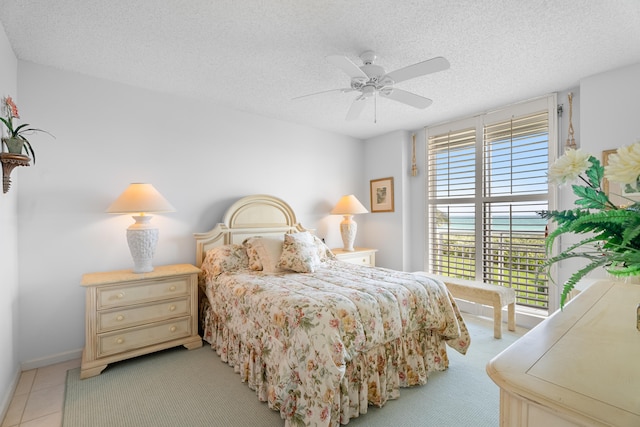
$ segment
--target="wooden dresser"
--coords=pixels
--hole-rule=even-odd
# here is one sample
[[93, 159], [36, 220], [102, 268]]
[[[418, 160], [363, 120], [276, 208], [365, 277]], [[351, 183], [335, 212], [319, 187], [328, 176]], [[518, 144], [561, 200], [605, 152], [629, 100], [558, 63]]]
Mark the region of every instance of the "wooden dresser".
[[377, 251], [377, 249], [364, 248], [354, 248], [354, 251], [346, 251], [342, 248], [330, 249], [338, 259], [351, 263], [370, 266], [372, 267], [375, 266], [375, 254]]
[[541, 323], [487, 364], [487, 373], [500, 388], [500, 425], [506, 427], [527, 426], [531, 427], [600, 426], [640, 426], [640, 333], [636, 326], [636, 309], [640, 299], [640, 285], [609, 281], [600, 281], [586, 289], [560, 311]]
[[82, 279], [82, 284], [86, 289], [85, 347], [83, 352], [80, 377], [84, 379], [100, 374], [110, 363], [183, 344], [188, 349], [198, 348], [203, 344], [198, 332], [198, 268], [188, 264], [155, 267], [153, 272], [137, 274], [129, 270], [85, 274]]

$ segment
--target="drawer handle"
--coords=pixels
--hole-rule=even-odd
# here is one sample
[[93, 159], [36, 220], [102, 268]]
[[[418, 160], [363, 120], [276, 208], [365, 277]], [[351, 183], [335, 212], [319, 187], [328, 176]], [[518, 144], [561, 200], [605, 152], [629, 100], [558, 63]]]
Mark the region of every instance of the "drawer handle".
[[169, 291], [173, 292], [174, 291], [176, 290], [176, 286], [175, 285], [171, 285], [173, 286], [170, 286]]
[[116, 318], [117, 321], [121, 321], [124, 320], [124, 316], [122, 315], [118, 315]]
[[117, 298], [120, 299], [124, 298], [125, 294], [124, 292], [121, 292], [117, 294]]
[[174, 332], [178, 329], [177, 328], [176, 326], [172, 326], [170, 329], [170, 332]]
[[176, 306], [174, 305], [172, 305], [169, 307], [169, 312], [170, 310], [172, 312], [176, 310]]
[[120, 337], [116, 339], [116, 344], [120, 344], [124, 343], [124, 339]]

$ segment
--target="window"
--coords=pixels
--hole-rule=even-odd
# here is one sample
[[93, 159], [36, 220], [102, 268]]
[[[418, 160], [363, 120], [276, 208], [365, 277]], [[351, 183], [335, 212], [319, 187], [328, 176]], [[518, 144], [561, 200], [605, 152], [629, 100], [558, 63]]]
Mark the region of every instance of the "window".
[[545, 232], [546, 222], [535, 213], [551, 208], [547, 174], [550, 158], [550, 147], [555, 139], [555, 97], [551, 96], [511, 108], [470, 119], [427, 129], [428, 140], [427, 159], [428, 241], [427, 266], [432, 273], [482, 281], [516, 289], [517, 304], [545, 310], [549, 309], [549, 280], [539, 273], [539, 267], [545, 260]]

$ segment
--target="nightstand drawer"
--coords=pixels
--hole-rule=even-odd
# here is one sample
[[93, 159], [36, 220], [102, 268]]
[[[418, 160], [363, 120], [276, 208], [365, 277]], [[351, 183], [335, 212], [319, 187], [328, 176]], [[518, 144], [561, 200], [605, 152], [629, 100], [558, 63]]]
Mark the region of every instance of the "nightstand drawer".
[[104, 334], [98, 336], [98, 347], [97, 356], [102, 357], [120, 353], [188, 336], [192, 334], [190, 325], [191, 321], [190, 317], [186, 317], [144, 327], [129, 329], [122, 331]]
[[349, 263], [365, 265], [369, 266], [372, 264], [371, 261], [371, 257], [369, 256], [356, 256], [358, 257], [342, 258], [342, 260]]
[[190, 304], [191, 302], [189, 297], [183, 297], [183, 298], [153, 303], [147, 305], [100, 312], [97, 313], [97, 329], [99, 333], [117, 329], [121, 329], [162, 320], [170, 318], [186, 316], [190, 313]]
[[189, 283], [187, 277], [158, 280], [157, 282], [144, 282], [138, 285], [132, 283], [125, 286], [116, 286], [105, 288], [97, 288], [97, 294], [98, 310], [113, 307], [136, 304], [144, 302], [176, 297], [189, 294]]
[[336, 257], [338, 259], [345, 262], [361, 265], [375, 267], [375, 254], [377, 251], [377, 249], [364, 248], [356, 248], [352, 251], [346, 251], [342, 249], [332, 249], [332, 251]]

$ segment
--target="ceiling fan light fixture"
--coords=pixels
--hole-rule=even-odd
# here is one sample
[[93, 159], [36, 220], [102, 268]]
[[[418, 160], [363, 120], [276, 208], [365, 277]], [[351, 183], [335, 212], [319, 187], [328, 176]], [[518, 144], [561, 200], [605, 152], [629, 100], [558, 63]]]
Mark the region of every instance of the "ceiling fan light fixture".
[[385, 87], [380, 90], [380, 95], [383, 96], [387, 96], [387, 97], [391, 95], [391, 94], [394, 90], [394, 88], [390, 87]]
[[364, 78], [360, 77], [356, 77], [351, 79], [351, 88], [358, 90], [360, 90], [367, 84], [368, 80]]
[[367, 97], [367, 98], [372, 96], [374, 95], [376, 90], [374, 86], [368, 85], [367, 85], [362, 88], [362, 96]]

